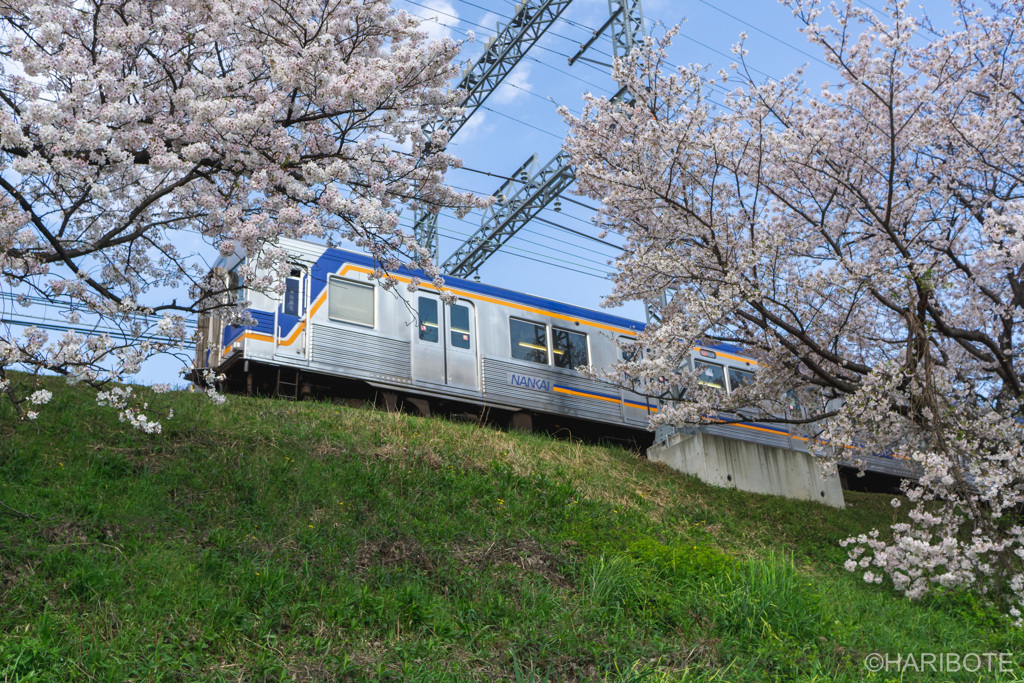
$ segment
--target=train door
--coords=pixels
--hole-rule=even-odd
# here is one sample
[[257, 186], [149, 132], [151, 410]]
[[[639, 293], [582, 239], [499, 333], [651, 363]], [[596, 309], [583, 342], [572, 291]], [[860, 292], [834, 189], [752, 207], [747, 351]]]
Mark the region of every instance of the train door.
[[472, 303], [461, 299], [449, 306], [445, 306], [445, 313], [447, 333], [446, 345], [447, 375], [447, 382], [449, 386], [467, 389], [477, 390], [479, 386], [478, 378], [477, 341], [475, 311]]
[[479, 386], [478, 373], [475, 309], [469, 301], [459, 300], [454, 305], [446, 305], [435, 295], [418, 292], [414, 307], [417, 318], [413, 337], [412, 374], [416, 381], [459, 388], [477, 390]]
[[412, 375], [416, 381], [442, 385], [446, 383], [446, 375], [442, 313], [444, 304], [436, 296], [418, 292], [415, 303], [416, 325], [413, 336]]
[[285, 282], [284, 301], [277, 307], [275, 330], [275, 354], [279, 357], [290, 359], [304, 358], [308, 336], [306, 314], [309, 303], [309, 279], [308, 272], [304, 267], [293, 265]]
[[[647, 424], [653, 409], [650, 399], [638, 393], [628, 390], [634, 383], [633, 379], [628, 372], [620, 376], [620, 382], [622, 387], [623, 407], [623, 417], [627, 422]], [[634, 359], [639, 352], [635, 346], [633, 337], [620, 336], [618, 340], [619, 356], [622, 360], [628, 362]]]

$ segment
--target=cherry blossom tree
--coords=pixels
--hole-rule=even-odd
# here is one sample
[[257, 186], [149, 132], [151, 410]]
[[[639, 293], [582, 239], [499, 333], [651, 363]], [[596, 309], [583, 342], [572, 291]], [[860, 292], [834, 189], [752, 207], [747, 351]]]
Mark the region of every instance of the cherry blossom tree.
[[[851, 540], [847, 568], [917, 598], [936, 586], [962, 586], [1000, 597], [1018, 620], [1024, 595], [1024, 529], [1021, 524], [1024, 477], [1024, 2], [1016, 0], [979, 9], [964, 0], [951, 3], [955, 23], [946, 31], [908, 12], [906, 0], [889, 0], [883, 13], [860, 7], [852, 0], [823, 7], [817, 0], [783, 0], [835, 73], [835, 81], [811, 89], [802, 70], [782, 80], [758, 81], [748, 67], [743, 40], [733, 48], [737, 61], [725, 69], [667, 64], [666, 50], [674, 31], [616, 63], [615, 74], [631, 95], [619, 103], [589, 96], [581, 117], [563, 112], [571, 128], [567, 144], [582, 192], [603, 202], [597, 222], [628, 239], [611, 301], [646, 300], [657, 319], [637, 340], [638, 353], [620, 367], [638, 391], [681, 400], [668, 404], [654, 422], [696, 423], [730, 414], [788, 425], [816, 437], [815, 449], [846, 459], [856, 452], [906, 458], [919, 468], [921, 480], [904, 484], [912, 510], [885, 538], [877, 531]], [[684, 359], [692, 343], [735, 343], [760, 357], [755, 381], [730, 393], [700, 384]]]
[[[0, 20], [0, 312], [55, 303], [68, 323], [88, 328], [51, 339], [44, 330], [0, 323], [0, 400], [6, 395], [24, 419], [33, 419], [50, 395], [10, 376], [7, 369], [54, 372], [98, 387], [136, 372], [144, 359], [187, 343], [186, 315], [218, 307], [242, 315], [230, 283], [195, 257], [197, 244], [227, 256], [241, 249], [252, 259], [241, 274], [249, 288], [279, 289], [286, 260], [274, 242], [280, 236], [354, 241], [371, 252], [386, 270], [405, 262], [438, 276], [428, 254], [397, 226], [402, 207], [468, 210], [480, 201], [444, 185], [444, 173], [459, 161], [443, 151], [447, 141], [444, 130], [427, 140], [422, 125], [451, 115], [458, 101], [448, 87], [459, 45], [450, 40], [430, 42], [411, 15], [391, 9], [387, 0], [273, 0], [264, 4], [207, 0], [4, 0]], [[121, 409], [122, 419], [150, 432], [160, 428], [123, 390], [101, 392], [98, 400]], [[257, 266], [279, 275], [255, 277]]]

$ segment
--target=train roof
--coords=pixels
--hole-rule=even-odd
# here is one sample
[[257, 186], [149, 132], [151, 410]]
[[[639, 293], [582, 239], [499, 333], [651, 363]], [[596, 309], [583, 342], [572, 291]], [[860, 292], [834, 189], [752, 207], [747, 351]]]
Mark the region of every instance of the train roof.
[[[625, 330], [642, 331], [646, 325], [642, 322], [554, 300], [444, 274], [445, 288], [457, 292], [464, 292], [482, 297], [499, 299], [525, 307], [540, 309], [568, 317], [582, 319]], [[374, 269], [380, 265], [374, 258], [362, 253], [336, 248], [329, 248], [295, 240], [288, 240], [288, 243], [300, 243], [307, 249], [318, 246], [324, 251], [316, 258], [312, 272], [313, 279], [325, 283], [328, 275], [335, 273], [338, 269], [335, 264], [350, 263]], [[420, 270], [412, 270], [403, 267], [391, 274], [398, 276], [416, 277], [422, 280], [427, 287], [431, 279]], [[289, 246], [282, 239], [282, 246]]]
[[[540, 309], [573, 318], [583, 319], [605, 325], [638, 332], [645, 329], [646, 323], [551, 299], [444, 274], [445, 288], [491, 298], [496, 298], [526, 307]], [[338, 270], [335, 264], [350, 263], [374, 269], [380, 264], [372, 257], [360, 252], [326, 246], [303, 240], [281, 238], [280, 244], [291, 252], [299, 248], [308, 256], [314, 258], [314, 266], [311, 274], [314, 280], [321, 282], [320, 287], [324, 286], [328, 275], [333, 274]], [[742, 347], [727, 343], [706, 344], [701, 342], [698, 347], [718, 352], [750, 357]], [[421, 270], [402, 267], [391, 274], [419, 278], [429, 287], [430, 278]], [[224, 257], [218, 260], [218, 265], [226, 265]], [[236, 254], [240, 259], [245, 257], [241, 254]]]

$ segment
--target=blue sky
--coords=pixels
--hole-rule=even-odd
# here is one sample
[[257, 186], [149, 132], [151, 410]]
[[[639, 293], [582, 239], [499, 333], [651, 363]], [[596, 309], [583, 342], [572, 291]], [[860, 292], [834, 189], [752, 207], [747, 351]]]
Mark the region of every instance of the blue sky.
[[[579, 112], [584, 91], [611, 96], [617, 89], [606, 67], [580, 61], [570, 68], [566, 59], [609, 17], [609, 0], [574, 0], [529, 54], [453, 139], [449, 150], [463, 159], [467, 170], [455, 170], [448, 176], [451, 184], [483, 194], [493, 194], [503, 180], [476, 171], [508, 176], [535, 152], [542, 165], [558, 152], [567, 127], [556, 111], [557, 103]], [[747, 33], [748, 62], [762, 79], [779, 78], [806, 64], [811, 86], [830, 76], [818, 53], [807, 44], [791, 11], [773, 0], [742, 0], [726, 3], [709, 0], [643, 0], [646, 30], [659, 38], [670, 25], [682, 24], [669, 56], [673, 64], [697, 63], [725, 67], [735, 59], [729, 50], [743, 32]], [[590, 307], [597, 307], [610, 290], [608, 261], [617, 250], [542, 222], [534, 222], [480, 269], [482, 281]], [[465, 39], [468, 31], [476, 33], [476, 42], [464, 46], [463, 59], [472, 60], [481, 53], [484, 42], [516, 11], [513, 0], [396, 0], [395, 5], [421, 17], [431, 35]], [[471, 215], [461, 221], [448, 214], [439, 219], [441, 261], [452, 253], [480, 224], [480, 215]], [[544, 210], [542, 219], [595, 237], [597, 233], [590, 224], [591, 211], [569, 201], [562, 201], [562, 211]], [[610, 62], [611, 41], [604, 35], [586, 55], [596, 60]], [[642, 320], [643, 308], [638, 302], [615, 311]], [[949, 14], [945, 1], [929, 0], [929, 10], [944, 17]], [[880, 11], [884, 0], [871, 0], [860, 4]], [[619, 244], [617, 236], [611, 235], [605, 241]]]

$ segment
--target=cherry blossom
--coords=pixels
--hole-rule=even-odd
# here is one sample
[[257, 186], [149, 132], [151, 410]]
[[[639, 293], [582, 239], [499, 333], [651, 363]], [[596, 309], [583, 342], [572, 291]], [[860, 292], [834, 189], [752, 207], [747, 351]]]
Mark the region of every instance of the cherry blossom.
[[[288, 267], [277, 238], [314, 238], [330, 244], [349, 239], [372, 254], [388, 269], [401, 262], [439, 276], [427, 252], [397, 226], [403, 208], [452, 209], [460, 216], [483, 201], [445, 186], [443, 175], [460, 161], [444, 151], [445, 134], [428, 140], [424, 124], [453, 115], [460, 100], [448, 87], [460, 46], [451, 40], [429, 41], [413, 16], [391, 8], [387, 0], [283, 0], [269, 4], [202, 0], [100, 2], [96, 0], [11, 0], [0, 13], [0, 307], [55, 304], [75, 330], [56, 337], [39, 328], [3, 327], [0, 334], [0, 393], [19, 407], [31, 382], [10, 382], [7, 369], [55, 373], [99, 387], [133, 374], [151, 355], [185, 349], [191, 334], [185, 316], [217, 308], [238, 320], [245, 309], [221, 273], [211, 273], [204, 258], [243, 251], [250, 256], [246, 287], [279, 292]], [[139, 406], [120, 406], [124, 419], [143, 430], [157, 432]], [[271, 276], [252, 277], [258, 267]]]
[[[581, 117], [562, 111], [571, 128], [567, 142], [581, 191], [602, 202], [597, 224], [627, 239], [610, 303], [645, 300], [657, 319], [635, 342], [642, 351], [614, 370], [639, 392], [671, 399], [654, 423], [697, 423], [732, 414], [784, 425], [810, 436], [814, 451], [840, 460], [860, 452], [906, 459], [919, 469], [920, 480], [904, 484], [910, 515], [885, 537], [876, 531], [853, 539], [847, 567], [872, 584], [887, 580], [911, 598], [937, 587], [963, 586], [1003, 599], [1013, 615], [1024, 601], [1024, 527], [1018, 518], [1024, 502], [1024, 38], [1024, 2], [1017, 0], [979, 10], [967, 2], [952, 2], [955, 27], [940, 31], [925, 17], [913, 17], [905, 0], [890, 0], [882, 13], [848, 2], [786, 1], [807, 38], [836, 72], [834, 81], [813, 89], [801, 70], [781, 80], [757, 80], [749, 69], [742, 37], [734, 49], [723, 103], [717, 103], [723, 77], [706, 66], [670, 66], [665, 51], [675, 32], [646, 43], [615, 64], [615, 76], [630, 94], [619, 102], [588, 96]], [[758, 357], [756, 380], [730, 394], [698, 383], [686, 359], [692, 344], [735, 343]]]

